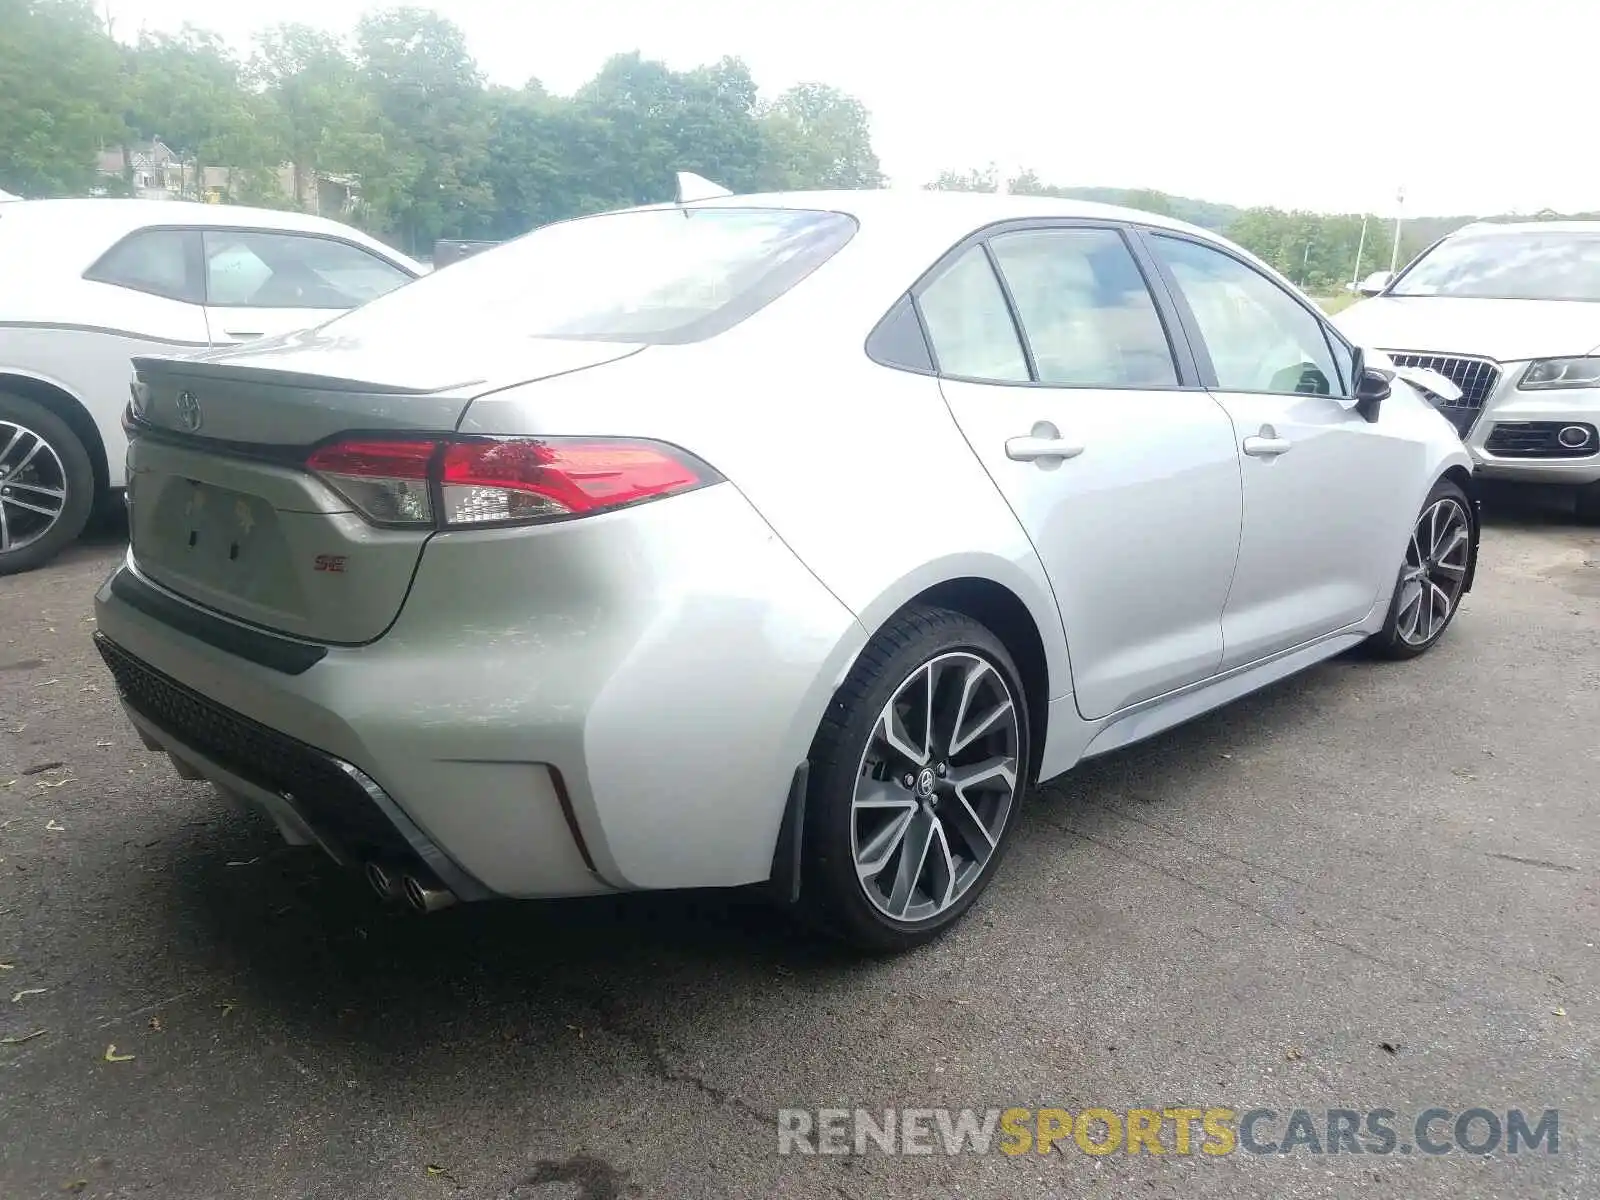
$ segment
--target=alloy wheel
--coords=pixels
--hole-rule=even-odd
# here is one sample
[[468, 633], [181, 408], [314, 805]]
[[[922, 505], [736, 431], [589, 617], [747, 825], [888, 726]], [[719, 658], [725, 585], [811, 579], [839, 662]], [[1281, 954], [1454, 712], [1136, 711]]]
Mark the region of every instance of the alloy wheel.
[[1447, 495], [1425, 508], [1414, 526], [1401, 572], [1396, 631], [1401, 640], [1411, 646], [1423, 646], [1438, 635], [1454, 613], [1466, 579], [1470, 549], [1470, 521], [1464, 506], [1456, 499]]
[[19, 550], [43, 538], [56, 524], [67, 504], [68, 482], [62, 459], [56, 450], [37, 432], [16, 422], [0, 419], [0, 553]]
[[1004, 676], [988, 659], [969, 651], [952, 651], [923, 664], [897, 687], [877, 718], [861, 762], [852, 802], [851, 843], [857, 876], [868, 899], [879, 912], [896, 922], [915, 923], [935, 917], [957, 903], [978, 879], [997, 850], [1015, 801], [1018, 784], [1020, 733], [1016, 701]]

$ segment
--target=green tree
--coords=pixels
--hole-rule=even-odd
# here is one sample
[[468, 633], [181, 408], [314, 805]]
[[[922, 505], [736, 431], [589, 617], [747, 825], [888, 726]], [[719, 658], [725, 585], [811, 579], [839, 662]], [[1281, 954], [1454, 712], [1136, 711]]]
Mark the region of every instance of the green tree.
[[766, 173], [771, 186], [826, 188], [875, 188], [883, 186], [884, 178], [871, 144], [869, 114], [860, 101], [830, 86], [818, 83], [801, 83], [784, 92], [760, 114], [773, 159]]
[[376, 112], [376, 130], [382, 137], [384, 163], [363, 176], [363, 194], [369, 206], [381, 205], [382, 219], [396, 230], [403, 245], [414, 252], [427, 252], [439, 237], [473, 235], [492, 225], [495, 199], [486, 177], [491, 110], [480, 73], [459, 27], [435, 12], [409, 7], [380, 11], [362, 18], [356, 29], [357, 58]]
[[123, 102], [118, 50], [102, 29], [89, 0], [0, 0], [0, 188], [27, 196], [70, 194], [87, 190], [96, 180], [98, 151], [119, 136]]
[[140, 138], [159, 138], [193, 168], [194, 185], [197, 195], [209, 167], [224, 167], [230, 171], [230, 188], [239, 172], [260, 181], [270, 176], [282, 162], [285, 150], [280, 113], [272, 98], [246, 88], [240, 62], [216, 34], [186, 24], [178, 35], [144, 33], [132, 57], [128, 124]]

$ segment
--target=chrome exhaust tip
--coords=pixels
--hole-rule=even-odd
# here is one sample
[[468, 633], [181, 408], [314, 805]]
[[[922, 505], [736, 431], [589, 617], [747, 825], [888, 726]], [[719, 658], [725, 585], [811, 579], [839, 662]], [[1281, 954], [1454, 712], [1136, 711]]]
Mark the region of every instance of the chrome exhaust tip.
[[402, 894], [402, 882], [399, 876], [393, 873], [381, 863], [374, 861], [366, 864], [365, 875], [369, 884], [380, 898], [387, 901], [399, 898]]
[[403, 893], [408, 902], [418, 913], [432, 913], [448, 907], [457, 902], [457, 897], [447, 889], [427, 884], [408, 874], [403, 881]]

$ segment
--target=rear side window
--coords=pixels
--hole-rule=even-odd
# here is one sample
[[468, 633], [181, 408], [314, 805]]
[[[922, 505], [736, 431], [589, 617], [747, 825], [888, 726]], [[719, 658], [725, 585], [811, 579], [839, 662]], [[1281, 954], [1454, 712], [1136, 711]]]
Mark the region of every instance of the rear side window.
[[352, 334], [371, 325], [433, 338], [443, 329], [492, 330], [508, 335], [655, 344], [678, 344], [704, 340], [734, 326], [794, 287], [847, 243], [857, 229], [853, 218], [836, 212], [792, 209], [746, 209], [718, 206], [627, 211], [560, 222], [455, 263], [338, 320]]
[[1030, 380], [1026, 357], [1000, 285], [982, 246], [973, 246], [962, 253], [921, 291], [918, 302], [940, 374], [978, 380], [1017, 382]]
[[207, 229], [204, 234], [208, 304], [219, 307], [352, 309], [409, 282], [411, 275], [363, 248], [329, 238], [285, 233]]
[[1043, 228], [1000, 234], [989, 243], [1013, 299], [1035, 363], [1038, 381], [1048, 384], [1113, 387], [1173, 387], [1178, 383], [1176, 367], [1157, 308], [1132, 253], [1117, 230], [1102, 228]]
[[200, 268], [200, 234], [194, 230], [168, 229], [147, 229], [130, 234], [117, 243], [87, 271], [84, 278], [176, 300], [199, 304], [204, 302], [204, 283]]

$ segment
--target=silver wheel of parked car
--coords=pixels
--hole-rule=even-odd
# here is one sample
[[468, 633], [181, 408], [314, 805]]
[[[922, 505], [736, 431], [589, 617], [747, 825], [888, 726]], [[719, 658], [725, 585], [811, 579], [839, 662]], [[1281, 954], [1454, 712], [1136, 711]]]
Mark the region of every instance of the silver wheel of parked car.
[[965, 650], [943, 654], [920, 666], [902, 682], [882, 708], [865, 751], [852, 803], [852, 851], [857, 875], [870, 903], [891, 920], [916, 923], [938, 915], [959, 901], [993, 856], [1007, 823], [1018, 783], [1020, 742], [1017, 703], [1005, 679], [987, 659]]
[[96, 500], [96, 474], [88, 453], [76, 433], [61, 416], [33, 400], [0, 391], [0, 576], [30, 570], [47, 562], [80, 534], [88, 521]]
[[60, 519], [67, 506], [70, 485], [62, 458], [58, 452], [42, 434], [24, 424], [0, 418], [0, 553], [20, 550], [47, 536]]
[[1462, 593], [1469, 565], [1471, 523], [1465, 507], [1456, 496], [1442, 496], [1424, 509], [1414, 526], [1401, 575], [1396, 630], [1400, 639], [1410, 646], [1425, 646], [1439, 634], [1451, 618]]
[[1368, 648], [1385, 657], [1402, 660], [1417, 657], [1435, 645], [1455, 617], [1474, 571], [1477, 541], [1473, 504], [1461, 486], [1451, 478], [1442, 478], [1431, 489], [1409, 533], [1384, 627], [1367, 641]]

